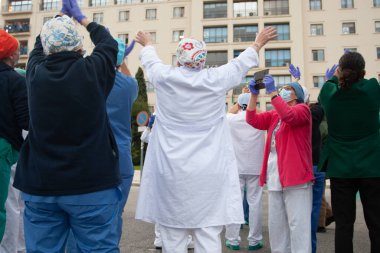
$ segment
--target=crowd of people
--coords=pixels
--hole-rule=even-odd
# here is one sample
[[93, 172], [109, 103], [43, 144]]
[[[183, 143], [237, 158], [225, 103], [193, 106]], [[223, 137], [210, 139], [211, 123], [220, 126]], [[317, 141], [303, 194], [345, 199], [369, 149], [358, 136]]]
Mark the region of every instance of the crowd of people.
[[[260, 111], [257, 107], [258, 95], [263, 94], [254, 76], [227, 115], [225, 111], [225, 93], [239, 84], [250, 69], [259, 65], [259, 50], [278, 35], [273, 27], [267, 27], [258, 33], [254, 42], [236, 58], [221, 67], [205, 68], [207, 50], [204, 41], [191, 38], [182, 38], [177, 47], [178, 66], [165, 65], [160, 59], [147, 32], [139, 31], [134, 41], [141, 45], [140, 61], [156, 93], [155, 111], [141, 140], [149, 142], [136, 210], [136, 219], [156, 224], [156, 246], [167, 253], [182, 253], [193, 247], [196, 253], [222, 253], [221, 232], [225, 228], [226, 248], [240, 250], [240, 225], [245, 222], [242, 205], [245, 194], [249, 211], [248, 250], [255, 251], [267, 246], [262, 234], [262, 193], [265, 184], [268, 194], [268, 221], [270, 250], [274, 253], [315, 253], [317, 247], [316, 232], [335, 220], [335, 253], [353, 253], [353, 229], [355, 221], [356, 195], [359, 191], [373, 253], [380, 253], [380, 134], [379, 129], [380, 87], [377, 79], [365, 79], [365, 61], [360, 53], [346, 51], [337, 64], [326, 71], [326, 80], [315, 103], [311, 103], [308, 91], [300, 82], [301, 71], [291, 63], [289, 70], [295, 81], [279, 88], [271, 74], [263, 78], [265, 95], [270, 97], [274, 110]], [[68, 252], [118, 252], [122, 231], [122, 215], [130, 190], [134, 171], [131, 156], [131, 110], [138, 93], [137, 81], [132, 77], [125, 60], [135, 45], [113, 38], [108, 28], [86, 19], [75, 0], [63, 0], [62, 11], [44, 24], [29, 56], [26, 72], [14, 70], [20, 54], [20, 42], [0, 28], [0, 214], [0, 253], [27, 252], [35, 253]], [[92, 53], [86, 56], [76, 22], [86, 28], [95, 46]], [[330, 178], [332, 213], [326, 214], [326, 202], [324, 198], [325, 178]]]

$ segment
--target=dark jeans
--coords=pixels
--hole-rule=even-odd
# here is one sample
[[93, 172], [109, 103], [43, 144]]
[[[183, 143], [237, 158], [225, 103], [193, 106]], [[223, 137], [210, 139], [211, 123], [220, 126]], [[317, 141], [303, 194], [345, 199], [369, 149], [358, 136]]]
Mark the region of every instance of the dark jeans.
[[317, 235], [316, 235], [319, 222], [320, 208], [321, 208], [322, 198], [324, 191], [325, 177], [325, 173], [323, 172], [318, 172], [317, 166], [313, 166], [315, 181], [313, 185], [313, 203], [311, 217], [311, 224], [312, 246], [312, 253], [316, 253], [317, 243]]
[[331, 178], [331, 193], [332, 207], [336, 223], [335, 238], [335, 253], [353, 253], [353, 233], [356, 214], [356, 193], [359, 191], [364, 213], [365, 222], [369, 231], [369, 235], [371, 243], [371, 253], [380, 253], [380, 178], [359, 178], [355, 179]]

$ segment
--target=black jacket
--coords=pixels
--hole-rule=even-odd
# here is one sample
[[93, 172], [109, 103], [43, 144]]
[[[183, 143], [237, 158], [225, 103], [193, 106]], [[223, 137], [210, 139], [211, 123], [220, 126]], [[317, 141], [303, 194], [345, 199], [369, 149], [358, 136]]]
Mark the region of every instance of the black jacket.
[[0, 61], [0, 138], [6, 139], [15, 149], [20, 150], [23, 141], [22, 134], [22, 129], [28, 130], [29, 119], [28, 110], [27, 94], [25, 78], [20, 75], [9, 66], [2, 61]]
[[35, 195], [67, 195], [89, 193], [117, 186], [120, 182], [117, 148], [110, 126], [106, 111], [106, 99], [114, 83], [116, 58], [118, 50], [117, 43], [103, 26], [92, 22], [86, 27], [95, 46], [92, 55], [85, 58], [77, 52], [63, 52], [52, 54], [45, 57], [39, 35], [36, 40], [34, 49], [30, 54], [27, 69], [27, 81], [30, 117], [29, 134], [21, 150], [15, 178], [14, 186], [24, 192]]
[[312, 116], [312, 153], [313, 165], [318, 165], [319, 162], [322, 145], [321, 134], [320, 129], [320, 125], [324, 117], [324, 111], [320, 104], [316, 103], [310, 107], [311, 112]]

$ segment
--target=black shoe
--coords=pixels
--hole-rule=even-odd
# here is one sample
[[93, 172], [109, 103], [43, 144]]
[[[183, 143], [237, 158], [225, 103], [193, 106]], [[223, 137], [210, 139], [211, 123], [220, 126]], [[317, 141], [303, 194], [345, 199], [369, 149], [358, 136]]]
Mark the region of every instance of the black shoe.
[[326, 231], [327, 231], [325, 227], [318, 227], [317, 230], [318, 233], [326, 233]]
[[326, 223], [325, 221], [326, 227], [328, 226], [333, 222], [335, 222], [335, 220], [334, 216], [329, 216], [331, 217], [326, 218]]

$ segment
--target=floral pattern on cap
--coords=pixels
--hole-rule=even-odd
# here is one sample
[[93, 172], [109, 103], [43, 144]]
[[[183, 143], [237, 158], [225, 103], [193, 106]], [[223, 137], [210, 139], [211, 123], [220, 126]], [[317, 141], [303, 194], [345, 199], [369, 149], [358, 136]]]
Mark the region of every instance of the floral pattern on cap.
[[207, 55], [206, 45], [205, 42], [190, 38], [186, 38], [181, 40], [177, 48], [176, 57], [177, 55], [178, 63], [181, 65], [189, 68], [196, 69], [200, 69], [204, 67], [206, 61]]
[[54, 18], [48, 21], [43, 25], [40, 36], [44, 52], [47, 55], [65, 51], [76, 51], [82, 48], [82, 36], [78, 32], [75, 25], [74, 21], [70, 18], [65, 15], [63, 16]]

